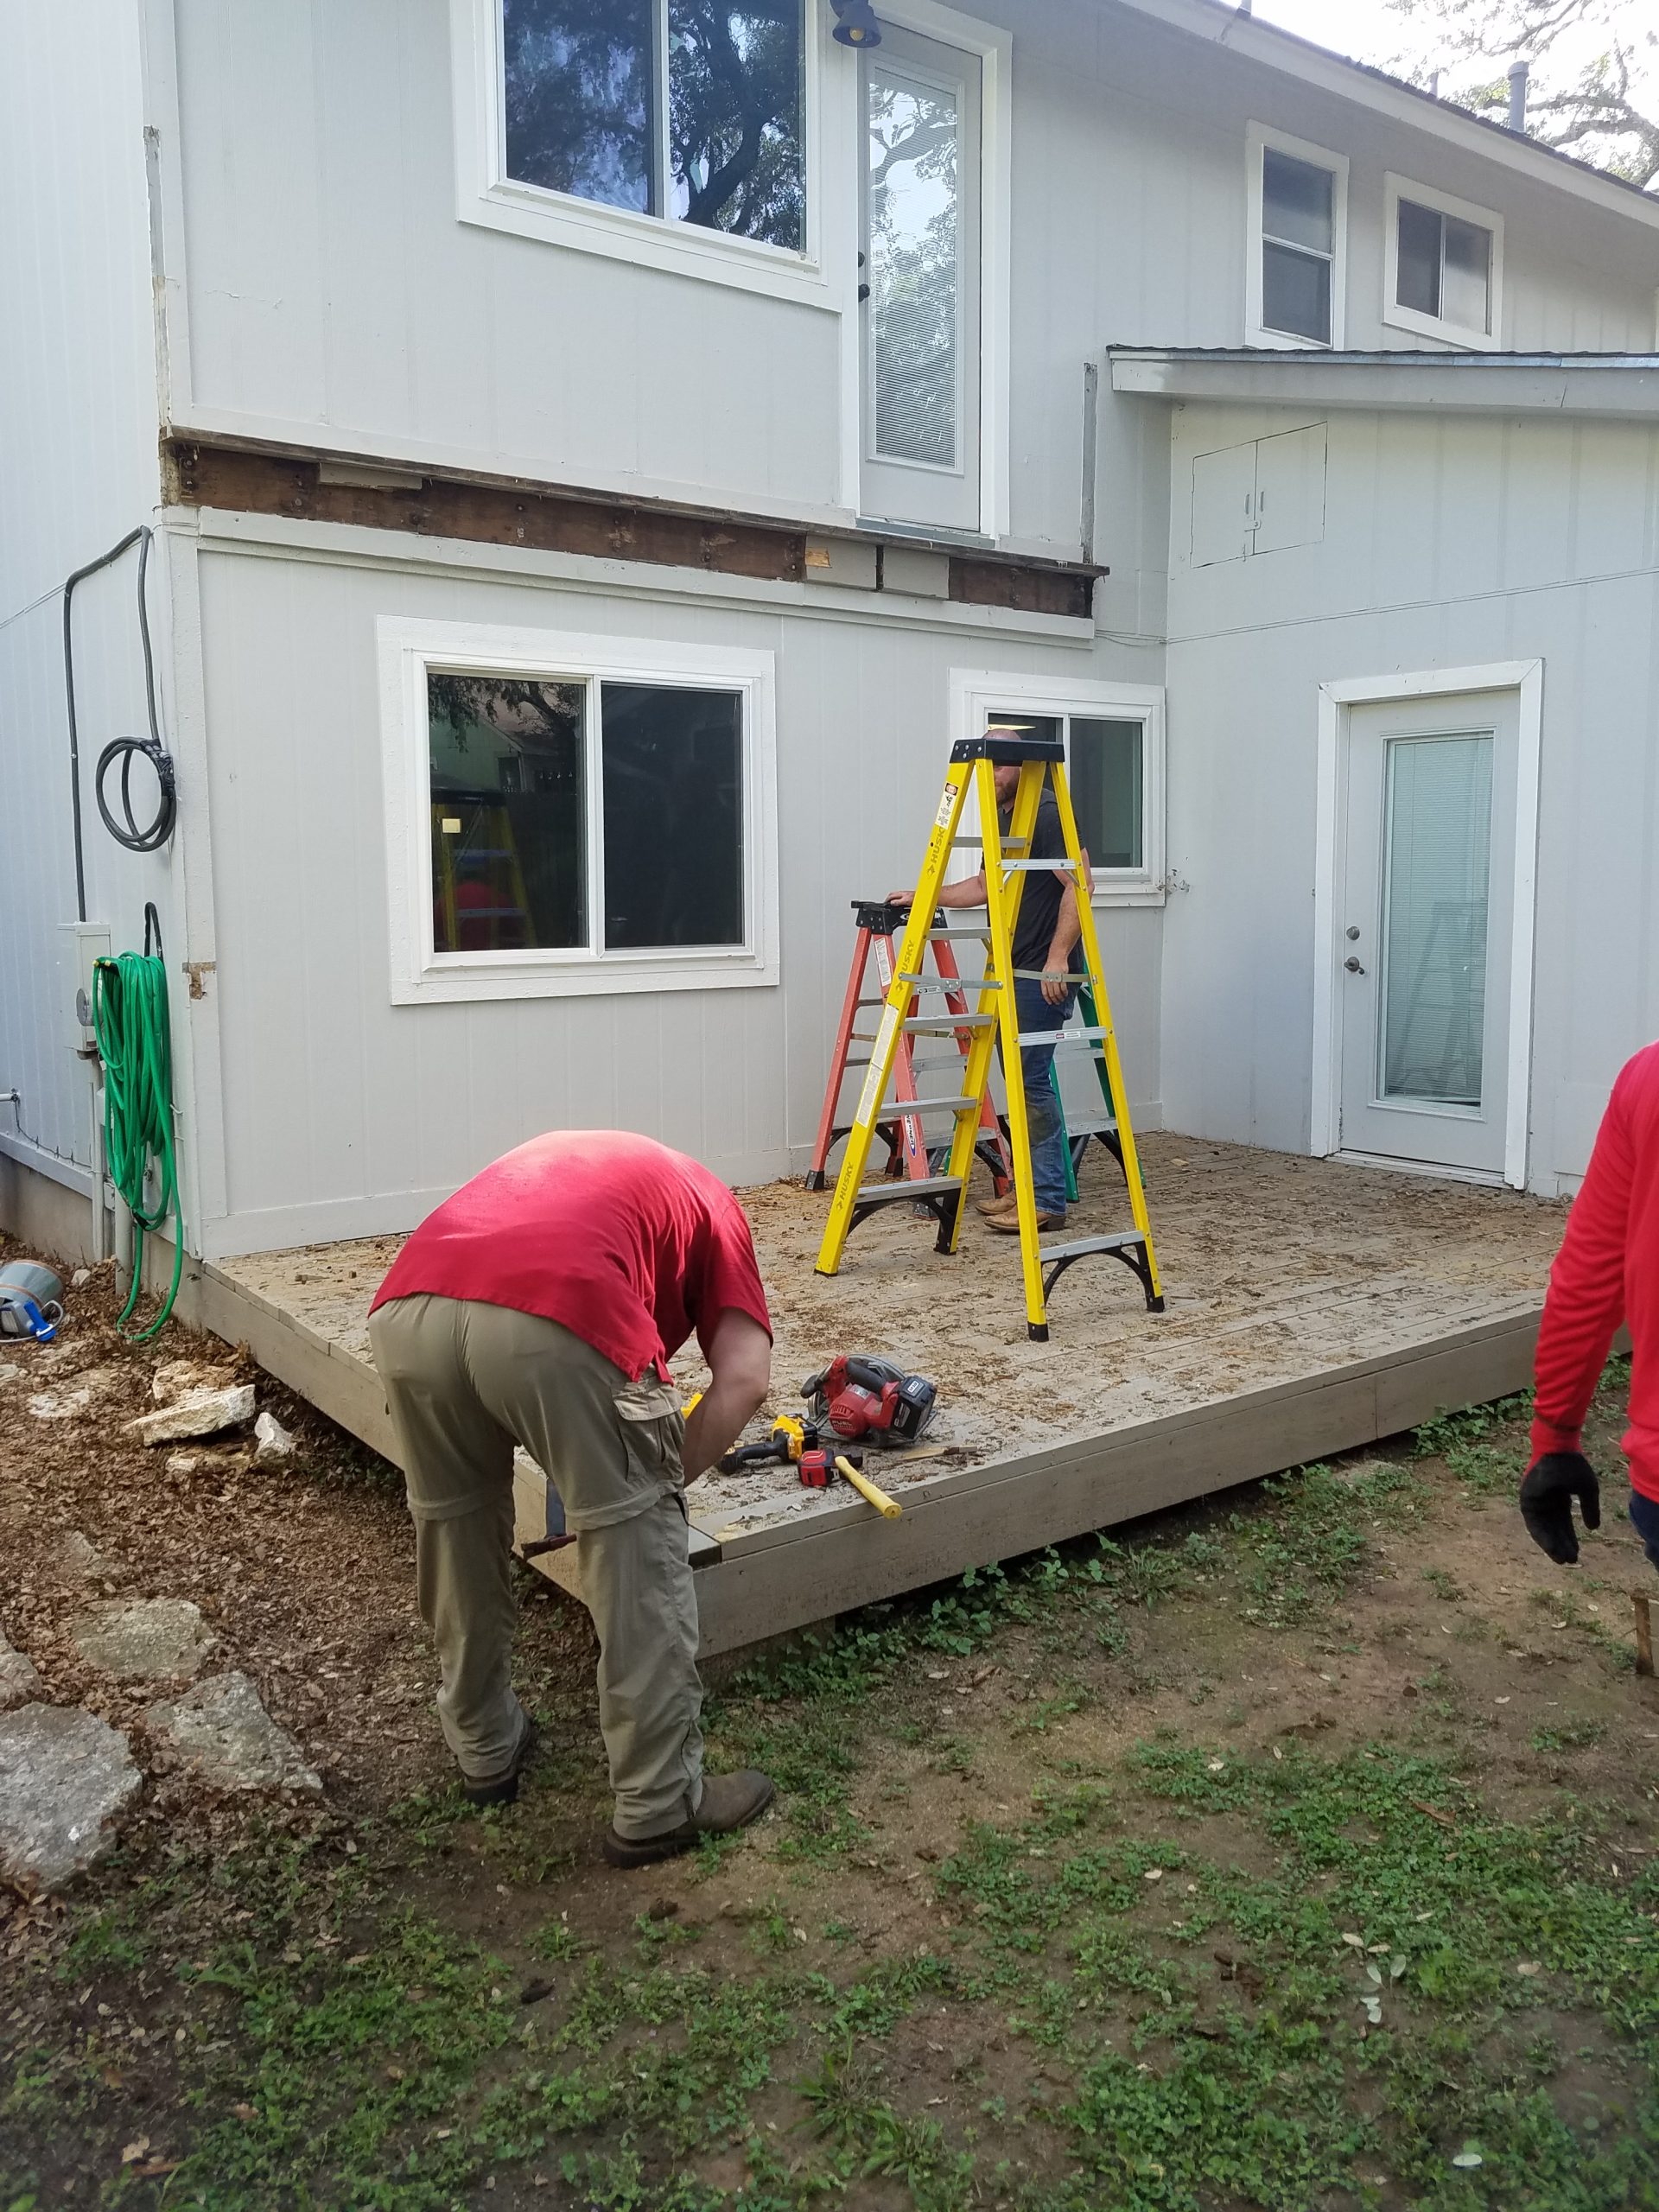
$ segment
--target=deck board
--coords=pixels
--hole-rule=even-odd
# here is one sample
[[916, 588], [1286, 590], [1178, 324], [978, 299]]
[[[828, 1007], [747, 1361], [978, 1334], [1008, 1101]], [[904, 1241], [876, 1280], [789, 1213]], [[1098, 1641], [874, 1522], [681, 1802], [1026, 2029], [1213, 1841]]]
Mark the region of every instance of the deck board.
[[[723, 1649], [868, 1600], [1391, 1433], [1436, 1411], [1522, 1386], [1564, 1208], [1507, 1191], [1154, 1135], [1143, 1141], [1144, 1168], [1168, 1310], [1147, 1316], [1136, 1282], [1120, 1264], [1084, 1261], [1056, 1286], [1046, 1344], [1027, 1339], [1016, 1243], [971, 1220], [955, 1258], [932, 1250], [933, 1223], [893, 1206], [859, 1228], [834, 1280], [813, 1273], [828, 1199], [788, 1182], [745, 1192], [777, 1332], [772, 1412], [797, 1409], [798, 1382], [836, 1350], [880, 1351], [935, 1376], [942, 1393], [928, 1459], [884, 1459], [878, 1477], [906, 1509], [900, 1522], [886, 1523], [848, 1493], [806, 1491], [784, 1470], [707, 1478], [691, 1491], [694, 1522], [708, 1543], [700, 1573], [705, 1650]], [[376, 1448], [396, 1457], [367, 1351], [366, 1306], [402, 1239], [384, 1237], [218, 1262], [200, 1283], [200, 1318], [226, 1337], [245, 1338], [263, 1362]], [[1098, 1147], [1088, 1159], [1069, 1234], [1103, 1234], [1128, 1223], [1121, 1181]], [[675, 1365], [686, 1389], [702, 1379], [694, 1346]], [[570, 1587], [571, 1554], [554, 1554], [541, 1564]]]

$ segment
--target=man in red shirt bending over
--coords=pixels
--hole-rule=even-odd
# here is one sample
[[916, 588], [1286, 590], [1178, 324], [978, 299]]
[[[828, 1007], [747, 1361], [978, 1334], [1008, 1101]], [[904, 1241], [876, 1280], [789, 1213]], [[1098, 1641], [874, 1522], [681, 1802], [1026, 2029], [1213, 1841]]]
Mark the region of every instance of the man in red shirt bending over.
[[1627, 1323], [1634, 1344], [1627, 1430], [1622, 1440], [1632, 1484], [1629, 1516], [1655, 1565], [1659, 1567], [1659, 1044], [1637, 1053], [1617, 1080], [1551, 1275], [1535, 1356], [1535, 1393], [1530, 1467], [1520, 1488], [1520, 1504], [1529, 1531], [1554, 1561], [1573, 1565], [1580, 1556], [1570, 1500], [1578, 1497], [1586, 1528], [1597, 1529], [1600, 1520], [1598, 1478], [1580, 1449], [1581, 1427], [1620, 1322]]
[[[523, 1446], [557, 1489], [600, 1643], [598, 1704], [616, 1805], [603, 1853], [614, 1866], [645, 1865], [754, 1820], [774, 1794], [766, 1775], [702, 1776], [696, 1601], [689, 1560], [684, 1485], [715, 1463], [761, 1404], [770, 1381], [770, 1321], [747, 1222], [728, 1188], [699, 1164], [640, 1135], [569, 1131], [537, 1138], [489, 1166], [423, 1222], [403, 1249], [371, 1306], [370, 1338], [401, 1450], [416, 1533], [419, 1603], [440, 1653], [440, 1721], [474, 1802], [511, 1801], [534, 1737], [511, 1683], [513, 1446]], [[713, 1378], [690, 1415], [682, 1417], [665, 1363], [695, 1330]]]

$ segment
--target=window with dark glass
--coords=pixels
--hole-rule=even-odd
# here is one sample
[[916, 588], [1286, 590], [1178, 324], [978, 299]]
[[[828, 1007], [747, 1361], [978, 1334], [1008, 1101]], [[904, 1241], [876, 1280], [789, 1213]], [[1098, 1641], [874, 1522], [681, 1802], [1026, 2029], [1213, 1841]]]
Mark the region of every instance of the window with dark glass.
[[[737, 692], [585, 678], [540, 679], [431, 671], [427, 677], [433, 941], [437, 954], [740, 947], [746, 937], [742, 696]], [[594, 792], [601, 850], [591, 850]]]
[[1465, 330], [1491, 335], [1493, 232], [1486, 228], [1402, 197], [1398, 203], [1396, 300], [1399, 306]]
[[1268, 147], [1262, 152], [1262, 327], [1327, 346], [1332, 339], [1332, 297], [1335, 246], [1335, 178], [1332, 171]]
[[515, 181], [801, 251], [804, 245], [803, 0], [501, 0], [506, 175]]
[[1009, 709], [988, 714], [987, 728], [1013, 729], [1047, 742], [1065, 740], [1067, 778], [1081, 847], [1095, 870], [1139, 870], [1145, 867], [1143, 793], [1145, 723], [1138, 719], [1111, 719], [1077, 715], [1047, 715]]

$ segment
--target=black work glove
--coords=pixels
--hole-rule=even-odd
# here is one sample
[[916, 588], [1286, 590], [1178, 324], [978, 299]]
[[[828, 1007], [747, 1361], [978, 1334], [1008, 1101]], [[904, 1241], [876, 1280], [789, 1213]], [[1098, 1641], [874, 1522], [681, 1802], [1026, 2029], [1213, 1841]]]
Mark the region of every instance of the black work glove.
[[1535, 1541], [1556, 1564], [1575, 1564], [1580, 1555], [1571, 1508], [1571, 1498], [1578, 1497], [1586, 1529], [1596, 1529], [1600, 1522], [1599, 1482], [1592, 1466], [1580, 1452], [1570, 1452], [1544, 1454], [1529, 1468], [1520, 1486], [1519, 1505], [1529, 1532]]

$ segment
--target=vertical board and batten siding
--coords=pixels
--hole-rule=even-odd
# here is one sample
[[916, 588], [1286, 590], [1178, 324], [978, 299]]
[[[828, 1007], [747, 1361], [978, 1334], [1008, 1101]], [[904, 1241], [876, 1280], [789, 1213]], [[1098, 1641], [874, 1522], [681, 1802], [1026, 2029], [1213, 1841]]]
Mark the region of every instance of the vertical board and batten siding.
[[[247, 9], [231, 0], [175, 0], [189, 347], [175, 365], [177, 420], [415, 454], [574, 483], [671, 491], [716, 507], [753, 503], [816, 515], [837, 507], [845, 485], [842, 321], [856, 309], [850, 225], [855, 148], [824, 147], [827, 306], [805, 305], [457, 221], [448, 0], [318, 0], [312, 7]], [[1107, 344], [1239, 345], [1244, 335], [1247, 125], [1260, 121], [1351, 157], [1347, 342], [1400, 348], [1425, 342], [1382, 322], [1383, 174], [1391, 169], [1501, 213], [1506, 219], [1504, 343], [1576, 350], [1653, 345], [1659, 233], [1329, 93], [1123, 9], [1079, 0], [978, 0], [967, 11], [1011, 32], [1009, 542], [1064, 554], [1078, 546], [1084, 362]], [[852, 60], [817, 22], [826, 129], [853, 130]]]
[[[7, 918], [0, 938], [0, 1087], [22, 1092], [19, 1109], [0, 1106], [0, 1139], [16, 1156], [65, 1181], [79, 1181], [90, 1162], [89, 1082], [69, 1049], [73, 982], [66, 985], [62, 925], [76, 916], [60, 584], [152, 514], [157, 496], [156, 398], [138, 26], [134, 10], [112, 0], [87, 0], [73, 8], [13, 6], [0, 12], [0, 870]], [[134, 551], [80, 586], [73, 601], [89, 915], [111, 925], [117, 947], [139, 943], [146, 898], [170, 912], [167, 861], [127, 856], [107, 838], [92, 806], [90, 766], [111, 735], [145, 731]], [[153, 562], [149, 606], [163, 659], [165, 589]]]
[[[950, 669], [991, 664], [1008, 672], [1114, 674], [1087, 645], [1060, 648], [979, 628], [852, 621], [804, 612], [675, 601], [545, 583], [204, 548], [199, 560], [214, 876], [226, 1211], [201, 1226], [209, 1255], [405, 1228], [489, 1159], [542, 1129], [563, 1125], [634, 1127], [696, 1155], [735, 1184], [799, 1170], [810, 1154], [853, 940], [849, 903], [913, 880], [944, 777]], [[376, 621], [382, 614], [756, 649], [776, 654], [781, 985], [394, 1007], [391, 1003]], [[1133, 1096], [1157, 1116], [1159, 914], [1135, 911], [1103, 918]]]
[[1194, 569], [1190, 557], [1193, 457], [1306, 420], [1287, 411], [1192, 405], [1174, 411], [1172, 469], [1174, 525], [1168, 648], [1171, 866], [1191, 887], [1173, 896], [1166, 915], [1163, 1090], [1170, 1127], [1296, 1151], [1308, 1144], [1312, 1051], [1316, 749], [1319, 684], [1401, 672], [1539, 658], [1544, 665], [1529, 1180], [1548, 1195], [1581, 1174], [1613, 1075], [1659, 1028], [1659, 425], [1332, 412], [1324, 537], [1312, 546]]

